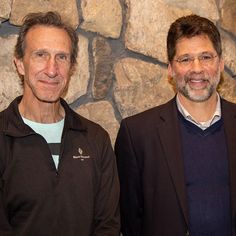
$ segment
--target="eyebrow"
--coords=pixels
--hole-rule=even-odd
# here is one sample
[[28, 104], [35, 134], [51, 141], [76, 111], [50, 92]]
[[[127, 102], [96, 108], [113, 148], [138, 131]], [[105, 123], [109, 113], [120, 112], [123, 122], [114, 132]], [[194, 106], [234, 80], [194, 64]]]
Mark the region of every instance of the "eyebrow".
[[33, 53], [42, 52], [46, 52], [50, 54], [51, 54], [51, 53], [55, 55], [62, 54], [67, 55], [65, 56], [69, 56], [72, 54], [70, 52], [60, 51], [55, 51], [51, 52], [50, 50], [43, 48], [38, 48], [40, 49], [36, 49], [31, 52]]
[[186, 53], [179, 56], [177, 57], [191, 56], [195, 56], [208, 53], [209, 54], [215, 54], [213, 52], [209, 51], [204, 51], [202, 52], [201, 52], [197, 54]]

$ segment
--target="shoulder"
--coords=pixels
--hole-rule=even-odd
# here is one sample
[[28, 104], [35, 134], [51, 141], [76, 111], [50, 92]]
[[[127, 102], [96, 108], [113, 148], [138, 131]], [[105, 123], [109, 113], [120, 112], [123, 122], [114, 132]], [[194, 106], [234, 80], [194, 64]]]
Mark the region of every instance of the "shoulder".
[[4, 112], [3, 110], [1, 113], [0, 111], [0, 131], [4, 130], [3, 129], [4, 124], [3, 126], [4, 123], [4, 118], [3, 120]]
[[10, 115], [12, 109], [11, 104], [9, 107], [0, 112], [0, 129], [1, 131], [6, 128], [7, 123], [9, 122], [12, 117]]
[[151, 124], [157, 124], [163, 120], [171, 116], [173, 113], [176, 106], [175, 104], [175, 100], [174, 98], [172, 99], [166, 103], [155, 107], [145, 111], [132, 116], [126, 118], [122, 120], [122, 124], [124, 123], [129, 126], [136, 128], [137, 127], [143, 127], [147, 126], [149, 127], [153, 125]]
[[10, 123], [16, 123], [16, 127], [18, 124], [19, 117], [18, 110], [18, 105], [22, 97], [23, 96], [18, 96], [20, 97], [17, 97], [9, 104], [7, 108], [6, 108], [0, 112], [0, 129], [6, 128], [9, 122]]
[[158, 132], [160, 126], [162, 129], [166, 127], [174, 127], [177, 122], [178, 118], [177, 117], [177, 111], [175, 99], [173, 99], [168, 102], [140, 113], [133, 116], [128, 117], [122, 120], [121, 123], [119, 131], [118, 130], [117, 140], [121, 141], [128, 137], [129, 137], [134, 140], [143, 140], [157, 132]]
[[220, 97], [222, 98], [220, 99], [222, 104], [222, 106], [229, 106], [233, 108], [235, 108], [236, 107], [236, 103], [234, 103], [224, 99], [225, 98]]
[[105, 136], [108, 135], [107, 131], [99, 124], [84, 117], [79, 114], [76, 113], [79, 120], [80, 120], [84, 127], [86, 127], [88, 132], [92, 135], [96, 134], [105, 135]]
[[221, 97], [221, 102], [222, 112], [225, 116], [225, 113], [230, 114], [235, 113], [236, 115], [236, 104], [226, 100], [222, 98]]
[[67, 105], [63, 104], [64, 108], [66, 108], [66, 121], [68, 126], [74, 130], [76, 130], [80, 132], [82, 132], [88, 137], [86, 138], [90, 138], [94, 140], [97, 139], [105, 139], [109, 138], [108, 132], [100, 125], [99, 124], [84, 117], [79, 114], [72, 109]]

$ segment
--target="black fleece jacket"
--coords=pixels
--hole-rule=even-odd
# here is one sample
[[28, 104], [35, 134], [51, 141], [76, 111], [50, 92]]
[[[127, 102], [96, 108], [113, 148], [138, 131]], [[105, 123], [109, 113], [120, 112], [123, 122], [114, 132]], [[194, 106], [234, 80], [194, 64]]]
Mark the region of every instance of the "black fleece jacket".
[[119, 235], [119, 185], [114, 155], [107, 132], [98, 125], [82, 117], [69, 108], [65, 101], [61, 99], [61, 103], [65, 110], [65, 123], [62, 137], [58, 170], [56, 170], [49, 148], [44, 138], [35, 132], [23, 122], [18, 110], [18, 105], [22, 97], [17, 97], [7, 109], [0, 113], [0, 236], [91, 236], [114, 236]]

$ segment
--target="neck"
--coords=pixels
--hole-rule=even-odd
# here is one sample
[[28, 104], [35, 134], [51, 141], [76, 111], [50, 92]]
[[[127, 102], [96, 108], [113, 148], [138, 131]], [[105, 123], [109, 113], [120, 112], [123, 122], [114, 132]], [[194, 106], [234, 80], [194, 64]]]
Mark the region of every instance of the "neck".
[[65, 114], [63, 107], [61, 105], [59, 100], [51, 103], [39, 101], [40, 100], [29, 101], [23, 97], [19, 105], [19, 111], [21, 115], [22, 116], [27, 119], [40, 123], [55, 123], [59, 121], [64, 118]]
[[195, 120], [198, 122], [204, 122], [210, 120], [215, 112], [217, 103], [217, 95], [215, 92], [207, 101], [201, 102], [194, 102], [188, 99], [181, 94], [179, 92], [178, 97], [181, 104], [189, 113], [193, 118]]

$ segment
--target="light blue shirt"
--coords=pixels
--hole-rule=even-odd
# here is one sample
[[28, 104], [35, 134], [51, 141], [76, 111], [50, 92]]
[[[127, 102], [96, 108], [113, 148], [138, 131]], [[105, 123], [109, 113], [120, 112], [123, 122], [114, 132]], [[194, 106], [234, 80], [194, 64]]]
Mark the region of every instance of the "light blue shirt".
[[[60, 145], [61, 141], [62, 133], [64, 125], [64, 119], [61, 120], [61, 121], [54, 123], [50, 123], [48, 124], [35, 122], [22, 117], [24, 123], [31, 127], [35, 132], [39, 134], [45, 139], [48, 144], [53, 143], [59, 143]], [[59, 160], [59, 155], [52, 155], [53, 160], [55, 164], [56, 168], [58, 168]]]

